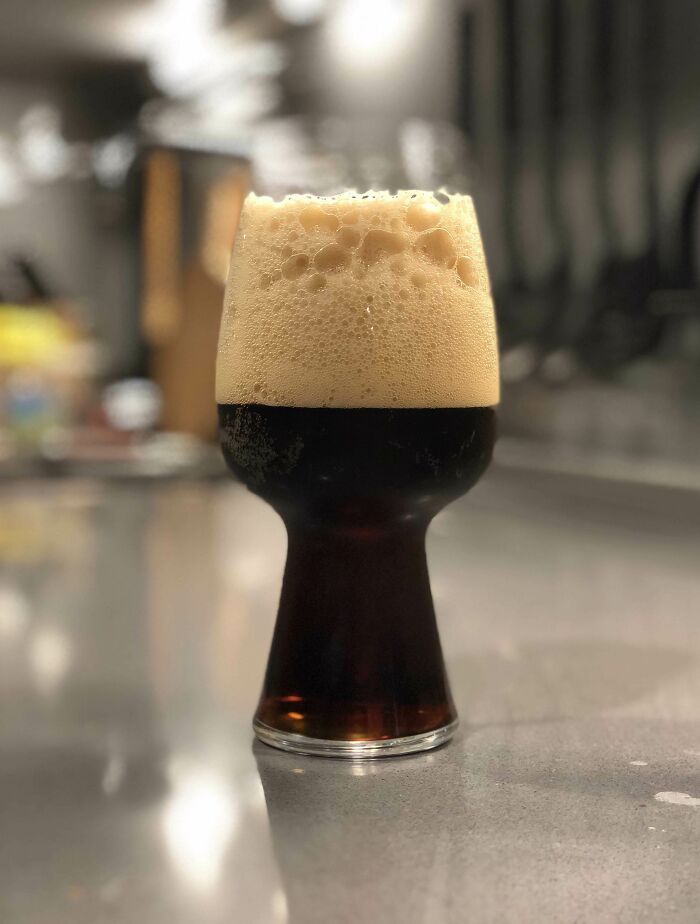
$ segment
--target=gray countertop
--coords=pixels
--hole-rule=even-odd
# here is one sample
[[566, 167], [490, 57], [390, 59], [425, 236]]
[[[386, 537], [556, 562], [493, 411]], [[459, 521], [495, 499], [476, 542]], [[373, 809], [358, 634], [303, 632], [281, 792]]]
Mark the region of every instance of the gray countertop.
[[427, 754], [370, 763], [294, 757], [253, 743], [250, 726], [269, 644], [285, 549], [284, 529], [271, 511], [236, 484], [102, 485], [98, 482], [18, 483], [0, 488], [0, 921], [4, 924], [209, 924], [333, 924], [337, 922], [695, 922], [700, 911], [700, 494], [569, 476], [494, 469], [470, 495], [447, 510], [430, 530], [429, 555], [443, 644], [463, 725], [449, 747]]

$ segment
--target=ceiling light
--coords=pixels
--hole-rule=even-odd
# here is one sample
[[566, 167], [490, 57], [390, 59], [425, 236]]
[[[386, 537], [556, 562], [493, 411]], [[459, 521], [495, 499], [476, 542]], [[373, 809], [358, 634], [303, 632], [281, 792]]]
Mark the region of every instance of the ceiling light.
[[272, 4], [275, 11], [281, 18], [293, 25], [300, 26], [307, 25], [317, 20], [326, 12], [328, 5], [328, 0], [272, 0]]
[[405, 40], [415, 7], [406, 0], [341, 0], [332, 23], [332, 34], [339, 51], [350, 61], [361, 67], [373, 62], [381, 63], [401, 46]]
[[60, 115], [55, 107], [48, 105], [38, 105], [29, 109], [20, 120], [18, 146], [26, 173], [31, 179], [48, 182], [58, 179], [69, 172], [72, 162], [72, 152], [62, 135], [60, 129]]

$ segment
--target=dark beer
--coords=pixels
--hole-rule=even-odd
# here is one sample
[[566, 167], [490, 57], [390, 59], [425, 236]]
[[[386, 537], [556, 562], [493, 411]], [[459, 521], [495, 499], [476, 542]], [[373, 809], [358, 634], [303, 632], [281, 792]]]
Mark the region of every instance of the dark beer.
[[222, 449], [230, 470], [282, 516], [288, 533], [288, 553], [270, 657], [254, 725], [262, 741], [291, 750], [337, 756], [376, 756], [434, 747], [452, 736], [457, 718], [447, 681], [433, 607], [425, 553], [426, 529], [437, 512], [477, 482], [490, 461], [494, 440], [498, 380], [493, 310], [471, 201], [458, 197], [446, 205], [428, 195], [376, 196], [321, 201], [299, 196], [279, 204], [253, 198], [244, 213], [233, 261], [219, 348], [217, 395]]
[[425, 555], [425, 533], [432, 516], [475, 483], [489, 464], [494, 441], [495, 413], [487, 408], [407, 409], [320, 409], [222, 405], [219, 409], [222, 448], [229, 467], [251, 489], [278, 510], [288, 530], [289, 547], [275, 634], [257, 718], [264, 726], [317, 739], [356, 741], [391, 739], [421, 734], [450, 724], [456, 716], [447, 685], [435, 621]]

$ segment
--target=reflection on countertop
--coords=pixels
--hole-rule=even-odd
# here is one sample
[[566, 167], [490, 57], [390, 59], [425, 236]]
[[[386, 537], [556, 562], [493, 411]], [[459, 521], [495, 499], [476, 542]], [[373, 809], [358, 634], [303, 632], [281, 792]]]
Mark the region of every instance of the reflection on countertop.
[[700, 493], [497, 466], [468, 497], [447, 509], [430, 530], [429, 555], [440, 628], [463, 727], [452, 745], [430, 754], [378, 762], [347, 762], [295, 757], [253, 743], [249, 726], [269, 645], [285, 550], [283, 526], [271, 510], [234, 483], [8, 482], [0, 488], [0, 918], [4, 924], [93, 924], [97, 922], [310, 924], [336, 922], [584, 921], [696, 920], [700, 891], [693, 858], [700, 845], [700, 816], [691, 800], [654, 799], [661, 793], [700, 795]]

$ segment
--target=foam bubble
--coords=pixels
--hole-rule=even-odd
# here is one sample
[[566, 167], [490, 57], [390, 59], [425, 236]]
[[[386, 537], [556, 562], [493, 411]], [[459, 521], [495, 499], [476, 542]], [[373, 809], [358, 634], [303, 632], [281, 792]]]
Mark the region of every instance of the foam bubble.
[[284, 278], [288, 280], [293, 280], [304, 274], [308, 268], [309, 264], [309, 259], [308, 254], [300, 253], [290, 255], [281, 266], [281, 273]]
[[455, 266], [457, 259], [457, 251], [451, 235], [445, 228], [438, 228], [420, 234], [415, 243], [414, 248], [428, 260], [438, 265], [442, 265], [448, 268]]
[[441, 210], [439, 204], [428, 201], [429, 202], [414, 202], [407, 208], [406, 219], [407, 223], [414, 229], [420, 231], [424, 231], [437, 225], [440, 218], [440, 214]]
[[409, 237], [405, 232], [384, 230], [379, 228], [372, 228], [366, 232], [359, 250], [361, 258], [365, 263], [371, 265], [388, 256], [401, 253], [407, 249], [409, 242]]
[[317, 228], [328, 231], [335, 231], [339, 225], [339, 219], [336, 215], [323, 209], [317, 204], [307, 206], [300, 211], [299, 216], [299, 220], [303, 227], [307, 232]]
[[358, 229], [351, 226], [343, 225], [336, 234], [336, 240], [340, 245], [349, 249], [356, 248], [360, 242], [361, 238], [360, 232]]
[[309, 278], [307, 287], [310, 292], [317, 292], [323, 289], [327, 283], [324, 274], [316, 273]]
[[290, 196], [280, 202], [252, 195], [246, 199], [232, 258], [221, 329], [217, 369], [217, 402], [222, 403], [263, 403], [294, 406], [403, 406], [408, 407], [489, 406], [498, 403], [499, 391], [496, 333], [488, 275], [471, 198], [409, 191], [392, 196], [387, 193], [349, 194], [320, 199], [307, 196]]
[[331, 243], [321, 248], [316, 254], [313, 261], [315, 266], [320, 272], [337, 271], [349, 265], [351, 257], [348, 251], [338, 243]]

